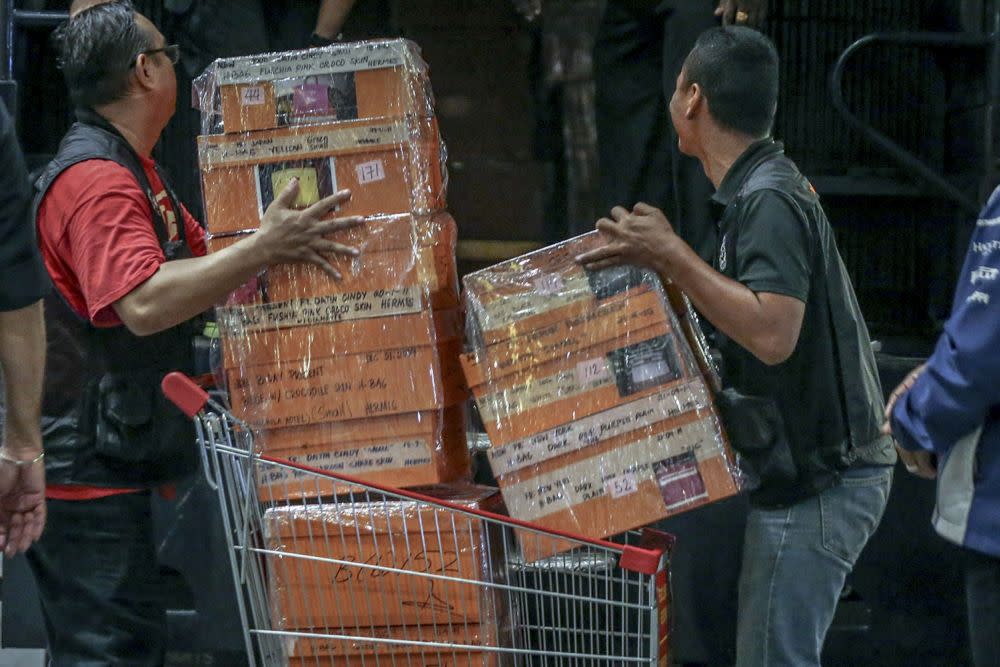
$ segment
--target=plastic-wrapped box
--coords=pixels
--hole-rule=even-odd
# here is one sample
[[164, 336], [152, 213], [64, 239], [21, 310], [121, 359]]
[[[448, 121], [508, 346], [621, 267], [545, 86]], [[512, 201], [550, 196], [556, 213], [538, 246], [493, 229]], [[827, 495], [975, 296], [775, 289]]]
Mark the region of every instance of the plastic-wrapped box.
[[198, 138], [199, 161], [205, 206], [205, 221], [210, 234], [220, 234], [256, 229], [267, 207], [293, 178], [299, 178], [300, 190], [294, 206], [304, 208], [343, 189], [351, 190], [351, 198], [340, 206], [338, 214], [343, 216], [393, 214], [444, 209], [446, 180], [442, 144], [434, 117], [302, 126], [226, 135], [203, 135]]
[[[330, 258], [342, 278], [334, 279], [314, 266], [303, 264], [271, 266], [234, 293], [217, 312], [222, 349], [221, 372], [234, 413], [255, 428], [257, 445], [265, 453], [387, 485], [409, 487], [469, 478], [470, 465], [463, 424], [467, 390], [458, 360], [463, 320], [455, 261], [456, 226], [445, 210], [446, 152], [438, 130], [426, 67], [415, 45], [404, 40], [381, 40], [300, 51], [216, 60], [195, 82], [195, 106], [202, 111], [202, 133], [198, 145], [210, 253], [221, 251], [256, 231], [269, 204], [294, 177], [300, 190], [293, 207], [302, 208], [346, 188], [352, 195], [331, 216], [365, 216], [362, 226], [331, 235], [332, 240], [359, 248], [359, 256]], [[262, 496], [274, 500], [296, 497], [288, 480], [279, 476], [258, 481]], [[313, 495], [328, 495], [345, 490], [319, 486]]]
[[[450, 626], [478, 627], [484, 642], [495, 642], [505, 616], [505, 598], [476, 583], [493, 581], [494, 574], [504, 571], [493, 562], [503, 543], [503, 535], [474, 518], [450, 512], [446, 519], [431, 506], [408, 501], [389, 501], [274, 507], [264, 515], [265, 541], [272, 555], [268, 555], [273, 625], [284, 630], [326, 630], [342, 628], [396, 628], [403, 626], [432, 638], [437, 631]], [[489, 509], [500, 499], [492, 488], [468, 486], [428, 489], [427, 494], [463, 507]], [[433, 576], [414, 576], [407, 573], [419, 573]]]
[[426, 66], [416, 45], [406, 40], [394, 39], [341, 44], [321, 48], [220, 59], [215, 61], [194, 81], [192, 98], [202, 114], [202, 135], [233, 133], [336, 121], [432, 115], [433, 106]]
[[[234, 411], [258, 430], [256, 441], [263, 452], [319, 468], [357, 476], [367, 481], [405, 487], [467, 479], [470, 465], [461, 407], [468, 393], [458, 360], [462, 345], [463, 319], [459, 306], [454, 262], [455, 226], [450, 216], [440, 213], [430, 216], [381, 216], [338, 236], [339, 241], [359, 247], [359, 257], [336, 262], [344, 277], [336, 282], [312, 266], [281, 266], [270, 269], [230, 297], [229, 305], [218, 310], [222, 348], [222, 367]], [[263, 496], [286, 499], [301, 491], [285, 475], [259, 481]], [[209, 249], [220, 250], [240, 236], [210, 238]], [[423, 257], [438, 257], [436, 270], [421, 270]], [[341, 491], [331, 485], [311, 490], [322, 496]]]
[[[296, 427], [264, 430], [258, 439], [267, 455], [328, 472], [349, 475], [390, 487], [413, 487], [457, 481], [467, 478], [471, 462], [466, 436], [466, 417], [464, 404], [459, 404], [442, 409]], [[301, 484], [298, 472], [274, 466], [258, 483], [261, 498], [272, 501], [300, 499], [306, 495], [328, 497], [351, 491], [352, 487], [322, 477], [306, 487]]]
[[708, 386], [685, 333], [693, 323], [681, 324], [656, 274], [633, 267], [618, 267], [595, 272], [585, 271], [573, 258], [603, 242], [595, 231], [464, 277], [469, 352], [462, 356], [463, 369], [491, 443], [488, 456], [511, 516], [592, 537], [606, 537], [739, 492], [741, 479], [720, 424]]

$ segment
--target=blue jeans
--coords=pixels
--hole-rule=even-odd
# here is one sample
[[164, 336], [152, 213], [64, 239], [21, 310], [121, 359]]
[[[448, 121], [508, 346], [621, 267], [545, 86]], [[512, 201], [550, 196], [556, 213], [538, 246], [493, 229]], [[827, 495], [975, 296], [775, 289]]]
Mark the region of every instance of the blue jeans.
[[751, 508], [746, 529], [743, 559], [739, 585], [737, 644], [737, 667], [819, 666], [823, 642], [832, 621], [844, 582], [863, 548], [879, 524], [888, 499], [892, 478], [892, 466], [880, 467], [860, 467], [846, 471], [838, 484], [818, 495], [786, 508], [774, 509]]

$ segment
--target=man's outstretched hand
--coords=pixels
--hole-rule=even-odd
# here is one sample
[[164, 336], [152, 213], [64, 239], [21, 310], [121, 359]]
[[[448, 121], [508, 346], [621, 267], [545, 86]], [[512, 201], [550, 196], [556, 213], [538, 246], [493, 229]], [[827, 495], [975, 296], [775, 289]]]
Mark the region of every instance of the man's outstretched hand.
[[[26, 465], [17, 465], [5, 460], [0, 460], [0, 549], [9, 557], [25, 551], [41, 536], [45, 526], [46, 516], [45, 493], [45, 467], [42, 460]], [[16, 457], [5, 455], [22, 460], [32, 460], [26, 456], [22, 455]]]

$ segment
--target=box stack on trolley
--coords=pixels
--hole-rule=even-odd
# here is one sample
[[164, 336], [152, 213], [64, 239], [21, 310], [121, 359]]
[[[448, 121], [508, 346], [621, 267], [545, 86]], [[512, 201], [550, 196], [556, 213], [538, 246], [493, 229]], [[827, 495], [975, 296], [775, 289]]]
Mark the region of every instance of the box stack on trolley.
[[[463, 407], [466, 392], [459, 365], [462, 325], [455, 260], [456, 227], [445, 209], [445, 155], [435, 119], [427, 69], [416, 46], [404, 40], [384, 40], [284, 53], [217, 60], [194, 84], [204, 132], [198, 142], [210, 252], [222, 250], [258, 228], [266, 208], [293, 178], [300, 182], [295, 208], [304, 208], [345, 188], [352, 194], [330, 217], [365, 216], [362, 226], [331, 235], [331, 240], [358, 248], [360, 255], [332, 260], [340, 280], [309, 264], [275, 266], [255, 278], [218, 310], [225, 376], [234, 413], [261, 430], [257, 440], [264, 453], [394, 486], [437, 484], [467, 477], [469, 468]], [[265, 492], [279, 498], [287, 494], [281, 477], [263, 481]]]
[[[737, 493], [741, 478], [725, 439], [702, 369], [684, 328], [655, 273], [627, 266], [588, 273], [574, 259], [602, 242], [597, 231], [464, 277], [470, 350], [461, 360], [491, 445], [487, 455], [512, 517], [590, 537], [610, 536]], [[523, 552], [529, 560], [550, 555], [552, 545], [523, 544]]]
[[[437, 129], [427, 69], [414, 45], [404, 40], [383, 40], [286, 53], [217, 60], [194, 84], [204, 132], [198, 141], [210, 252], [220, 252], [260, 228], [266, 208], [294, 178], [300, 183], [294, 206], [303, 209], [345, 188], [352, 192], [331, 217], [364, 216], [364, 224], [333, 233], [330, 240], [359, 248], [359, 256], [332, 258], [339, 280], [310, 264], [278, 265], [258, 275], [217, 309], [223, 380], [237, 429], [252, 428], [254, 451], [272, 458], [217, 469], [223, 501], [231, 507], [240, 569], [260, 567], [254, 612], [246, 623], [277, 643], [259, 651], [267, 663], [338, 666], [385, 664], [429, 665], [613, 664], [624, 655], [652, 665], [664, 652], [667, 600], [664, 561], [653, 549], [644, 566], [612, 544], [594, 542], [738, 492], [739, 480], [690, 337], [691, 321], [674, 311], [656, 275], [630, 267], [587, 273], [573, 258], [601, 242], [597, 234], [586, 235], [465, 277], [465, 304], [460, 301], [455, 263], [456, 225], [445, 210], [444, 148]], [[501, 490], [471, 485], [465, 408], [470, 389], [490, 443], [488, 458]], [[215, 443], [219, 428], [209, 419], [202, 436]], [[420, 489], [421, 496], [373, 488]]]
[[[455, 263], [456, 225], [445, 209], [445, 153], [436, 122], [427, 70], [416, 46], [404, 40], [385, 40], [293, 52], [217, 60], [195, 83], [195, 100], [203, 115], [198, 144], [209, 252], [219, 252], [260, 228], [265, 209], [294, 178], [300, 185], [293, 207], [303, 209], [345, 188], [352, 193], [329, 217], [364, 216], [362, 225], [330, 235], [330, 240], [359, 249], [358, 256], [332, 259], [338, 280], [312, 264], [279, 265], [260, 274], [217, 309], [224, 379], [234, 414], [253, 427], [259, 453], [397, 488], [453, 483], [432, 492], [473, 505], [496, 492], [460, 486], [471, 475], [463, 409], [467, 392], [459, 365], [463, 328]], [[435, 586], [396, 591], [377, 569], [346, 573], [314, 564], [339, 560], [434, 572], [456, 566], [475, 577], [482, 559], [477, 536], [456, 532], [444, 547], [438, 531], [421, 524], [419, 511], [400, 502], [336, 502], [336, 495], [360, 490], [325, 478], [305, 486], [299, 470], [277, 466], [256, 477], [258, 497], [269, 507], [262, 521], [270, 548], [321, 560], [269, 559], [270, 606], [273, 626], [291, 632], [356, 635], [359, 627], [378, 637], [417, 640], [442, 635], [442, 624], [472, 625], [481, 641], [496, 644], [496, 632], [484, 624], [488, 613], [475, 600]], [[293, 663], [336, 665], [372, 664], [373, 656], [417, 653], [411, 645], [373, 642], [302, 642], [287, 645], [284, 657]], [[300, 539], [302, 535], [331, 535], [350, 527], [351, 541]], [[439, 664], [432, 650], [420, 664]], [[485, 664], [472, 659], [447, 664]], [[356, 606], [362, 593], [369, 606]]]

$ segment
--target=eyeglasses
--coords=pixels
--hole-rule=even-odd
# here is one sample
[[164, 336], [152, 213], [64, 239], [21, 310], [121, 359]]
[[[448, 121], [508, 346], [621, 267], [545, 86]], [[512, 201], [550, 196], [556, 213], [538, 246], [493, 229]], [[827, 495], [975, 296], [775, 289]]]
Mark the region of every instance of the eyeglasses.
[[132, 61], [131, 67], [135, 66], [137, 57], [142, 54], [149, 55], [161, 52], [167, 56], [173, 65], [177, 65], [180, 57], [180, 50], [178, 44], [172, 44], [162, 47], [140, 51]]

